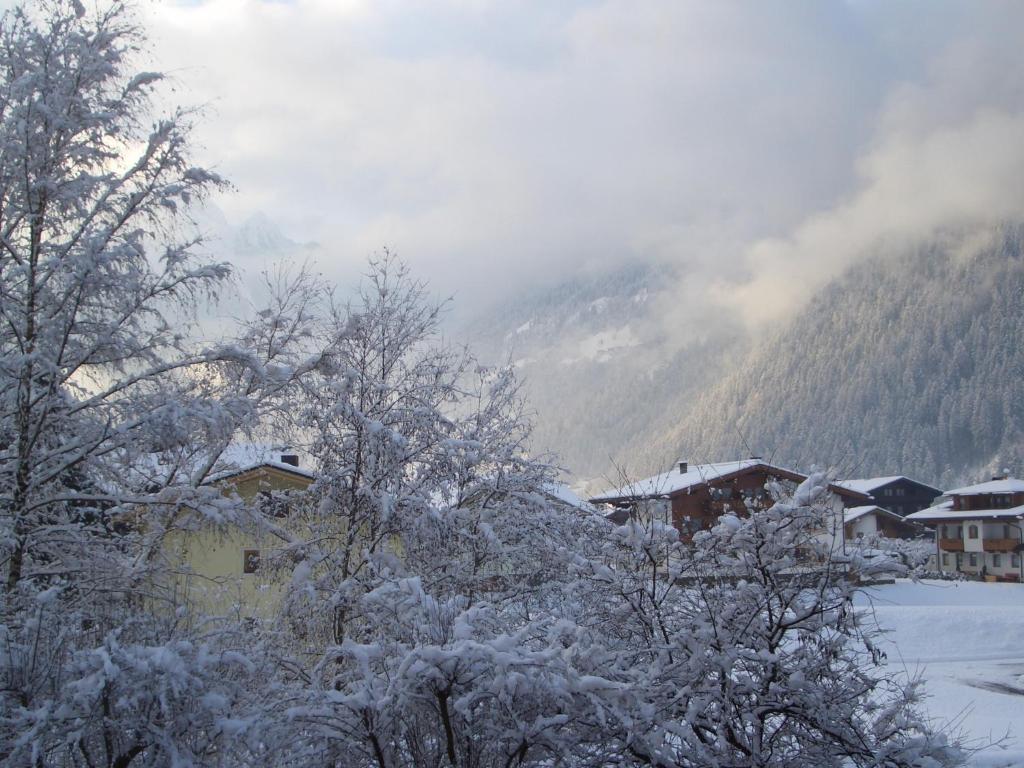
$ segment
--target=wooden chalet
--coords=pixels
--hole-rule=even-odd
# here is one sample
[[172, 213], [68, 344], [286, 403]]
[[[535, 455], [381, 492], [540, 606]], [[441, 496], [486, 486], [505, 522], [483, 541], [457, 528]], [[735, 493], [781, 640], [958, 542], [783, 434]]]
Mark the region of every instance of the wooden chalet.
[[901, 517], [930, 507], [936, 498], [942, 495], [942, 490], [917, 480], [902, 475], [841, 480], [835, 483], [849, 489], [870, 495], [874, 504]]
[[[658, 501], [666, 504], [673, 524], [685, 538], [696, 532], [713, 526], [719, 517], [727, 512], [745, 514], [749, 507], [766, 506], [771, 503], [766, 486], [769, 482], [780, 481], [798, 484], [806, 479], [806, 475], [792, 470], [772, 465], [757, 457], [737, 461], [692, 465], [682, 461], [673, 470], [625, 485], [591, 498], [591, 503], [611, 505], [616, 508], [608, 517], [615, 522], [623, 522], [638, 505]], [[871, 501], [870, 495], [831, 483], [829, 489], [838, 512], [844, 507], [861, 506]]]

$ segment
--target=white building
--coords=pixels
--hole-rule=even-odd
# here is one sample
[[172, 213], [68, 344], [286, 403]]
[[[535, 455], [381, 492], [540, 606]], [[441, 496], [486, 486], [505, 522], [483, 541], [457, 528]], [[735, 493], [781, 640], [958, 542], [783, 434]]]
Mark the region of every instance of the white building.
[[1009, 581], [1024, 581], [1024, 480], [1012, 478], [996, 478], [987, 482], [948, 491], [935, 506], [910, 515], [906, 519], [926, 524], [936, 531], [936, 557], [938, 570]]

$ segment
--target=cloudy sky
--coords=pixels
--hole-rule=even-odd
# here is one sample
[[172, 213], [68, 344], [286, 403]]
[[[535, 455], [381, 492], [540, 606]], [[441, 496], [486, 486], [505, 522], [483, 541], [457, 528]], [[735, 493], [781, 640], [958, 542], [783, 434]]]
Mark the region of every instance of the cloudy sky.
[[456, 0], [405, 3], [386, 0], [166, 0], [142, 6], [159, 65], [175, 76], [181, 100], [212, 105], [199, 134], [203, 159], [230, 177], [238, 191], [218, 203], [234, 221], [263, 210], [292, 238], [322, 243], [322, 267], [343, 280], [380, 246], [392, 247], [435, 285], [471, 305], [503, 297], [524, 285], [637, 259], [668, 262], [683, 269], [687, 302], [710, 301], [757, 324], [782, 313], [881, 239], [914, 236], [940, 227], [1020, 215], [1024, 202], [1024, 3], [858, 0], [845, 2], [603, 1], [587, 2]]

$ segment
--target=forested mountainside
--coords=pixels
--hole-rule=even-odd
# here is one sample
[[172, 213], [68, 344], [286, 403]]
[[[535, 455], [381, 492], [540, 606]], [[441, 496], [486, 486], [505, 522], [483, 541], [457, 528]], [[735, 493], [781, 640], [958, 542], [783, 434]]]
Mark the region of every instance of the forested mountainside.
[[1024, 229], [1006, 226], [986, 238], [951, 234], [861, 263], [829, 285], [782, 328], [755, 343], [718, 322], [699, 338], [681, 344], [657, 317], [674, 282], [664, 269], [632, 267], [598, 278], [583, 278], [514, 301], [476, 321], [473, 347], [516, 361], [536, 416], [535, 449], [555, 451], [576, 482], [587, 481], [593, 490], [614, 478], [619, 465], [635, 476], [661, 470], [679, 457], [708, 462], [758, 454], [795, 467], [826, 466], [845, 476], [903, 473], [942, 485], [981, 477], [1003, 468], [1024, 473]]
[[666, 452], [689, 456], [698, 461], [758, 453], [798, 467], [817, 462], [848, 476], [903, 473], [946, 486], [1006, 468], [1020, 475], [1024, 468], [1024, 228], [1004, 227], [984, 238], [950, 235], [899, 254], [884, 254], [857, 266], [818, 295], [794, 321], [766, 343], [757, 345], [729, 374], [709, 388], [688, 408], [680, 408], [664, 421], [664, 429], [638, 434], [633, 446], [641, 468], [654, 468]]

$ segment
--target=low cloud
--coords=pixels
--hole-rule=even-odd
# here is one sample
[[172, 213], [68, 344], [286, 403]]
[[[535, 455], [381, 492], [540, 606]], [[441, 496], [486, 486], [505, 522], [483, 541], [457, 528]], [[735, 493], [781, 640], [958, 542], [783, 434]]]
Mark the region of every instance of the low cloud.
[[859, 260], [884, 255], [938, 236], [952, 234], [967, 248], [984, 241], [985, 233], [1002, 222], [1022, 220], [1024, 212], [1024, 96], [1020, 75], [1024, 73], [1024, 54], [1015, 34], [1024, 22], [1023, 8], [995, 5], [1006, 15], [1000, 17], [980, 15], [965, 32], [930, 54], [922, 81], [896, 83], [890, 90], [870, 146], [855, 162], [858, 179], [847, 199], [812, 214], [785, 236], [759, 239], [744, 249], [741, 262], [745, 280], [718, 279], [710, 295], [755, 327], [787, 317], [827, 281]]
[[1020, 112], [1021, 54], [1010, 38], [1021, 26], [1017, 6], [1000, 4], [839, 2], [826, 3], [657, 2], [641, 6], [619, 0], [557, 4], [452, 0], [424, 6], [394, 2], [193, 0], [163, 3], [147, 10], [158, 60], [173, 71], [190, 100], [209, 101], [214, 110], [200, 133], [206, 159], [234, 179], [240, 193], [221, 203], [233, 217], [264, 209], [292, 238], [322, 243], [327, 273], [342, 280], [359, 271], [367, 253], [391, 245], [439, 290], [456, 292], [459, 305], [481, 305], [528, 285], [637, 260], [656, 261], [677, 268], [685, 281], [662, 310], [668, 327], [692, 327], [718, 312], [737, 314], [753, 325], [778, 316], [856, 257], [875, 236], [916, 231], [945, 216], [1011, 210], [1015, 194], [1013, 131]]

